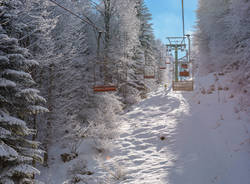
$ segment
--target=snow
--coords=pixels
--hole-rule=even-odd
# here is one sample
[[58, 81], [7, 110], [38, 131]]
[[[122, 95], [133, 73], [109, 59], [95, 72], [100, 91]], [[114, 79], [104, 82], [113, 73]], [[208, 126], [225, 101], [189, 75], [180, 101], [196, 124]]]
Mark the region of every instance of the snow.
[[11, 132], [8, 130], [4, 128], [0, 127], [0, 138], [3, 138], [7, 136], [11, 135]]
[[24, 56], [21, 54], [8, 54], [7, 56], [10, 61], [14, 61], [19, 63], [20, 64], [25, 60]]
[[[249, 120], [244, 112], [235, 112], [236, 99], [229, 99], [230, 91], [220, 91], [219, 96], [216, 91], [209, 94], [203, 95], [197, 91], [193, 93], [183, 93], [170, 91], [166, 92], [161, 88], [147, 99], [134, 106], [132, 110], [124, 114], [121, 118], [121, 134], [119, 139], [114, 142], [116, 148], [112, 152], [103, 156], [102, 167], [107, 169], [100, 169], [100, 177], [109, 178], [107, 183], [141, 184], [150, 183], [164, 184], [168, 183], [175, 184], [208, 184], [212, 183], [227, 184], [232, 184], [239, 183], [239, 177], [241, 184], [246, 184], [250, 183], [250, 167], [249, 163], [250, 155], [250, 138], [249, 133], [250, 127]], [[213, 84], [214, 78], [212, 74], [200, 79], [197, 83], [207, 81], [203, 84], [209, 86]], [[124, 174], [118, 180], [113, 176], [112, 172], [116, 173], [116, 164]]]
[[12, 69], [7, 69], [5, 70], [4, 70], [2, 74], [5, 75], [11, 75], [21, 78], [26, 78], [32, 80], [32, 76], [28, 73], [23, 71], [11, 70]]
[[9, 64], [9, 59], [8, 58], [4, 56], [0, 56], [1, 65], [3, 65], [1, 66]]
[[58, 142], [53, 145], [49, 148], [49, 156], [50, 160], [49, 163], [49, 167], [43, 167], [38, 169], [41, 171], [41, 175], [37, 177], [37, 179], [46, 183], [47, 184], [61, 184], [65, 181], [70, 178], [69, 174], [72, 173], [73, 167], [74, 169], [76, 165], [80, 165], [84, 168], [85, 166], [90, 167], [97, 167], [97, 163], [93, 160], [93, 158], [96, 154], [94, 150], [93, 149], [93, 141], [89, 140], [90, 139], [85, 139], [79, 146], [77, 150], [79, 156], [75, 159], [70, 162], [66, 162], [64, 163], [61, 159], [60, 154], [66, 153], [70, 153], [70, 151], [71, 147], [65, 139], [62, 144], [62, 142]]
[[29, 109], [31, 113], [35, 114], [40, 113], [48, 112], [50, 111], [46, 108], [38, 105], [31, 105], [27, 107], [29, 108], [27, 109]]
[[34, 60], [30, 60], [26, 59], [25, 62], [28, 66], [36, 66], [34, 65], [38, 66], [40, 64], [38, 62]]
[[40, 171], [33, 167], [29, 165], [25, 164], [19, 164], [21, 165], [17, 165], [16, 167], [11, 168], [10, 172], [10, 176], [15, 175], [26, 175], [30, 177], [32, 177], [34, 173], [35, 174], [40, 174]]
[[2, 78], [0, 78], [0, 87], [3, 87], [1, 88], [6, 87], [4, 88], [11, 87], [16, 87], [16, 83], [12, 81]]
[[[229, 81], [226, 76], [216, 76], [214, 73], [206, 76], [200, 77], [195, 81], [196, 89], [194, 92], [173, 92], [170, 85], [167, 90], [162, 87], [156, 91], [151, 93], [148, 98], [133, 106], [120, 116], [119, 127], [120, 136], [112, 142], [113, 148], [109, 151], [99, 153], [93, 150], [94, 143], [88, 138], [83, 139], [77, 150], [79, 155], [78, 158], [64, 164], [59, 157], [61, 153], [69, 152], [70, 150], [65, 141], [65, 146], [60, 148], [54, 146], [50, 148], [50, 154], [53, 158], [50, 163], [50, 167], [42, 169], [42, 176], [38, 178], [49, 184], [64, 183], [71, 183], [69, 179], [72, 174], [84, 183], [85, 180], [90, 184], [95, 184], [99, 182], [110, 184], [147, 184], [151, 183], [164, 184], [211, 184], [215, 183], [222, 184], [234, 184], [238, 183], [245, 184], [250, 184], [250, 167], [249, 163], [250, 155], [250, 138], [249, 134], [250, 128], [249, 117], [244, 109], [240, 108], [238, 102], [240, 95], [235, 94], [234, 98], [230, 97], [232, 91], [227, 89]], [[86, 175], [85, 169], [94, 173], [92, 175]], [[85, 172], [80, 172], [82, 168]], [[218, 90], [220, 88], [225, 90]]]
[[26, 123], [20, 119], [18, 119], [14, 117], [10, 116], [2, 111], [0, 111], [0, 122], [4, 124], [7, 124], [11, 126], [15, 125], [17, 126], [26, 127]]
[[6, 158], [10, 159], [9, 157], [16, 159], [14, 158], [18, 157], [18, 154], [14, 149], [7, 145], [3, 142], [1, 140], [0, 145], [0, 157], [2, 158], [6, 157]]

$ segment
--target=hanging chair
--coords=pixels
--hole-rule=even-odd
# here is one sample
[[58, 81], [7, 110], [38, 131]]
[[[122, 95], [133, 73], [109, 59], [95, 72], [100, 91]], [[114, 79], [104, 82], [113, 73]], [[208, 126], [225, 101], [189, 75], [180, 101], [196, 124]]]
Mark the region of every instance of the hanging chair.
[[189, 77], [189, 75], [190, 75], [188, 71], [183, 71], [178, 74], [182, 77]]
[[144, 75], [144, 79], [154, 79], [156, 77], [153, 75]]
[[181, 68], [186, 69], [188, 68], [188, 64], [181, 64]]
[[[94, 66], [94, 79], [93, 92], [108, 92], [117, 91], [118, 81], [119, 80], [116, 80], [117, 82], [116, 86], [114, 83], [113, 77], [114, 79], [114, 72], [113, 74], [109, 74], [112, 72], [108, 72], [108, 68], [110, 67], [106, 66], [109, 64], [106, 62], [96, 62]], [[101, 75], [97, 75], [96, 68], [96, 66], [99, 66], [99, 74]], [[118, 78], [118, 69], [116, 69], [117, 76]], [[100, 64], [102, 65], [97, 65]], [[114, 68], [114, 65], [113, 66]]]
[[155, 79], [155, 70], [154, 66], [149, 65], [145, 65], [144, 72], [144, 79]]
[[117, 89], [117, 87], [116, 86], [108, 85], [101, 85], [103, 86], [99, 85], [101, 86], [94, 86], [93, 89], [94, 92], [103, 92], [116, 91]]
[[194, 89], [194, 82], [192, 81], [172, 81], [172, 85], [173, 91], [193, 91]]

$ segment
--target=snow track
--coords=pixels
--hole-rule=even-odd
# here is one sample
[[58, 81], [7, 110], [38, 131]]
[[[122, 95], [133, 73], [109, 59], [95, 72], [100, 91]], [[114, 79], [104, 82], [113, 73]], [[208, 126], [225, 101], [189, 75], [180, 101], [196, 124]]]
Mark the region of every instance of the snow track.
[[[237, 119], [238, 115], [233, 112], [234, 104], [232, 100], [225, 103], [216, 102], [218, 98], [217, 93], [201, 96], [197, 93], [180, 93], [160, 90], [151, 94], [148, 98], [136, 105], [128, 112], [122, 115], [120, 126], [121, 133], [119, 138], [114, 142], [115, 148], [112, 152], [104, 156], [104, 159], [101, 163], [103, 169], [98, 171], [100, 175], [105, 176], [106, 180], [100, 183], [117, 184], [219, 184], [250, 184], [250, 168], [249, 164], [250, 156], [250, 138], [249, 134], [250, 130], [250, 126], [245, 118]], [[228, 94], [225, 92], [222, 98], [226, 98]]]
[[184, 98], [179, 94], [169, 93], [169, 91], [164, 92], [162, 88], [159, 91], [153, 94], [147, 99], [143, 101], [133, 109], [122, 117], [121, 130], [122, 132], [119, 139], [116, 140], [114, 144], [117, 146], [114, 151], [109, 155], [110, 159], [105, 161], [106, 167], [116, 164], [122, 173], [124, 171], [124, 178], [118, 178], [121, 180], [113, 183], [140, 184], [144, 183], [161, 184], [166, 184], [166, 175], [176, 161], [175, 156], [168, 150], [169, 146], [175, 142], [174, 136], [176, 132], [176, 128], [180, 119], [188, 110], [188, 105]]

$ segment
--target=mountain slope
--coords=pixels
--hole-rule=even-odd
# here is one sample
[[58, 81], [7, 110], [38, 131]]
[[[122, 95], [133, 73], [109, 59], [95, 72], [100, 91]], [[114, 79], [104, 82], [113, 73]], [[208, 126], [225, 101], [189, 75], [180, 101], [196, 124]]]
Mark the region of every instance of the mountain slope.
[[[230, 97], [230, 91], [224, 90], [208, 89], [206, 92], [197, 90], [196, 93], [187, 93], [173, 92], [169, 90], [166, 93], [163, 88], [152, 94], [149, 98], [136, 105], [128, 112], [121, 117], [120, 129], [121, 133], [120, 138], [114, 142], [116, 146], [115, 150], [103, 157], [102, 166], [103, 170], [99, 173], [106, 177], [106, 183], [147, 184], [151, 183], [164, 184], [168, 183], [171, 184], [208, 184], [212, 183], [225, 184], [233, 184], [237, 183], [246, 184], [250, 183], [250, 168], [249, 164], [250, 156], [250, 151], [249, 120], [245, 113], [234, 110], [237, 108], [236, 99]], [[200, 79], [201, 84], [204, 80], [207, 86], [213, 86], [213, 74]]]

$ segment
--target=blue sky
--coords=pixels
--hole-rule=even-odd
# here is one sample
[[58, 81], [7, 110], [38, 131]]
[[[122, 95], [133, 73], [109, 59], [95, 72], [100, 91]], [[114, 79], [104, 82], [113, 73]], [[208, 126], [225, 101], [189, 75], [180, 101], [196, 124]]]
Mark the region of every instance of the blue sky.
[[[164, 39], [168, 36], [182, 36], [182, 17], [181, 0], [145, 0], [145, 2], [149, 9], [153, 19], [152, 21], [155, 35], [157, 39], [161, 39], [164, 43], [166, 43], [166, 39]], [[197, 9], [198, 0], [184, 0], [185, 14], [185, 32], [188, 33], [193, 31], [195, 26], [196, 18], [195, 10]]]

